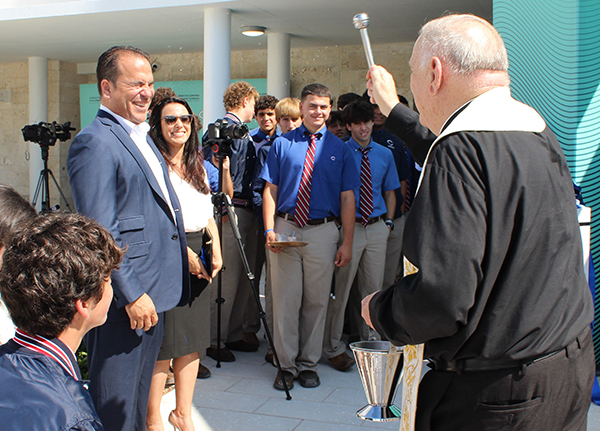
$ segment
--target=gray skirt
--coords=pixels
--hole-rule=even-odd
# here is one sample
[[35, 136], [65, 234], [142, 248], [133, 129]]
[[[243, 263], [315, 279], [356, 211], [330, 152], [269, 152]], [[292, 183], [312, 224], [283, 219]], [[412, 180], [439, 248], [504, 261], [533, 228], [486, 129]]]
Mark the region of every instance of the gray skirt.
[[[203, 286], [206, 280], [200, 280], [194, 275], [190, 274], [192, 295], [189, 304], [165, 312], [165, 327], [163, 340], [159, 354], [158, 360], [166, 360], [183, 356], [196, 352], [200, 352], [200, 359], [204, 359], [206, 350], [210, 345], [210, 289], [204, 289]], [[186, 239], [189, 247], [199, 255], [202, 245], [202, 232], [186, 233]]]

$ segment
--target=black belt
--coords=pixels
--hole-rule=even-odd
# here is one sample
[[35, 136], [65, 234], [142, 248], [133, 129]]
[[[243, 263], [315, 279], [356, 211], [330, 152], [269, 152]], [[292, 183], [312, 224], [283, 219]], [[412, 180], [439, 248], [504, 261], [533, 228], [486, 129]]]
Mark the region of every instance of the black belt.
[[234, 207], [247, 207], [251, 205], [251, 203], [248, 199], [236, 198], [232, 198], [231, 200]]
[[[450, 361], [442, 360], [444, 359], [429, 358], [430, 363], [429, 366], [436, 371], [464, 372], [485, 371], [490, 371], [514, 368], [520, 368], [548, 358], [557, 354], [565, 350], [565, 348], [556, 351], [542, 356], [520, 360], [503, 360], [499, 361], [493, 360], [465, 359], [461, 359]], [[571, 344], [578, 342], [576, 338]]]
[[[318, 225], [334, 221], [337, 219], [334, 215], [329, 217], [318, 219], [308, 219], [306, 223], [308, 225]], [[276, 215], [288, 221], [295, 222], [295, 220], [294, 216], [288, 213], [277, 211]]]
[[[384, 219], [384, 217], [382, 214], [381, 216], [370, 218], [369, 219], [368, 218], [367, 225], [369, 225], [373, 224], [379, 221]], [[356, 223], [362, 223], [362, 218], [360, 217], [356, 217], [355, 220]]]

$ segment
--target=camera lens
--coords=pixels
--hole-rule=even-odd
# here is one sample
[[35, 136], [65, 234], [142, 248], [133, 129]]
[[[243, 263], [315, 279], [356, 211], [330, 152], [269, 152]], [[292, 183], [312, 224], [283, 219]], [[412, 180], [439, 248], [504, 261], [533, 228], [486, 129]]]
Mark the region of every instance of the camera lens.
[[240, 139], [244, 137], [248, 133], [248, 129], [246, 125], [244, 124], [235, 124], [231, 126], [231, 137], [234, 139]]

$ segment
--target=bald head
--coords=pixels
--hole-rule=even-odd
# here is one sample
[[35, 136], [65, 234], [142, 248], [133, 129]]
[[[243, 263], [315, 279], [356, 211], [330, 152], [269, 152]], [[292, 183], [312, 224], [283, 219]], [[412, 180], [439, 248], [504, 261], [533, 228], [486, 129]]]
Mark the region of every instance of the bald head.
[[414, 53], [418, 53], [421, 66], [425, 65], [432, 56], [438, 57], [453, 72], [461, 74], [467, 74], [477, 71], [485, 71], [508, 72], [508, 60], [506, 50], [501, 36], [493, 26], [483, 19], [472, 15], [449, 15], [431, 21], [423, 26], [414, 47]]
[[412, 72], [411, 77], [411, 89], [420, 113], [421, 123], [438, 135], [446, 120], [462, 105], [492, 88], [509, 85], [508, 62], [506, 50], [501, 37], [494, 27], [486, 21], [473, 15], [449, 15], [431, 21], [424, 25], [415, 44], [410, 62]]

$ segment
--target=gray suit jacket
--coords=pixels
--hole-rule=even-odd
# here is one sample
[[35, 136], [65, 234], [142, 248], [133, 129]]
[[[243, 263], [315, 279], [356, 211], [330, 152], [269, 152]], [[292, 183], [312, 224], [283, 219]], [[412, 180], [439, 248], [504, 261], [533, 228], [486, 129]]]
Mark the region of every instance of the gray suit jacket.
[[[67, 165], [71, 188], [77, 211], [95, 219], [110, 231], [119, 245], [127, 249], [120, 269], [114, 271], [112, 277], [117, 307], [122, 307], [146, 293], [151, 297], [159, 313], [189, 301], [189, 276], [186, 239], [179, 202], [169, 180], [163, 157], [149, 137], [149, 144], [161, 162], [170, 197], [165, 197], [150, 167], [142, 154], [119, 122], [107, 112], [100, 110], [93, 122], [77, 135], [70, 147]], [[166, 199], [171, 201], [176, 217], [175, 221]]]

